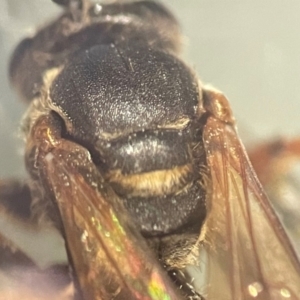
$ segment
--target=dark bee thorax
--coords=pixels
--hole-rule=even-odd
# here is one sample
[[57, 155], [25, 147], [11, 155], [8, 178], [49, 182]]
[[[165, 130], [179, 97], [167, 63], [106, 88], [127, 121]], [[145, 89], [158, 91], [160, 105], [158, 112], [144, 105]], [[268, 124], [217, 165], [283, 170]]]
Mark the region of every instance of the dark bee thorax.
[[[94, 155], [95, 161], [119, 196], [123, 198], [127, 207], [145, 234], [165, 234], [186, 226], [190, 222], [195, 211], [204, 210], [204, 193], [198, 182], [200, 175], [194, 167], [195, 155], [192, 151], [202, 152], [204, 164], [204, 149], [198, 146], [194, 149], [199, 134], [194, 130], [197, 119], [197, 108], [199, 96], [198, 84], [188, 68], [178, 59], [168, 52], [153, 48], [148, 45], [109, 45], [97, 45], [74, 55], [53, 82], [50, 89], [51, 107], [63, 118], [66, 125], [66, 134], [76, 141], [87, 146]], [[201, 218], [196, 224], [201, 224]]]

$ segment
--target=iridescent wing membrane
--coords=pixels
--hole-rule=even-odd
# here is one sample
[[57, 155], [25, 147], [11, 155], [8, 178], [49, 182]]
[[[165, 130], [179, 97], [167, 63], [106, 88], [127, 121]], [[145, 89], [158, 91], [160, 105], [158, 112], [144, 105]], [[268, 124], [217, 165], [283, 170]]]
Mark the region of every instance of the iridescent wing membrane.
[[179, 299], [170, 281], [159, 265], [152, 256], [145, 242], [131, 222], [120, 200], [107, 184], [92, 162], [89, 152], [81, 146], [61, 138], [57, 127], [50, 117], [41, 117], [32, 132], [37, 150], [39, 169], [42, 170], [43, 185], [56, 200], [62, 219], [68, 249], [73, 266], [77, 275], [82, 294], [84, 299], [102, 300], [111, 299], [162, 300]]
[[207, 120], [203, 136], [207, 154], [208, 163], [211, 173], [212, 186], [204, 245], [208, 254], [208, 272], [207, 299], [265, 299], [300, 299], [300, 271], [299, 262], [288, 238], [270, 204], [253, 170], [243, 146], [237, 135], [233, 122], [222, 120], [215, 115], [211, 115]]

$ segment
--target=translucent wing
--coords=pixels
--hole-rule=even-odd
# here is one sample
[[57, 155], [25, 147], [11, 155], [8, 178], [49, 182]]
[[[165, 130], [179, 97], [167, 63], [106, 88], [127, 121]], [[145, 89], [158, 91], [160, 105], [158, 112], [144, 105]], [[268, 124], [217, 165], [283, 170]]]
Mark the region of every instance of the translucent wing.
[[[33, 130], [34, 140], [39, 146], [38, 162], [44, 187], [54, 196], [61, 215], [65, 236], [73, 266], [75, 270], [84, 299], [106, 300], [111, 299], [129, 299], [142, 300], [179, 299], [173, 286], [149, 250], [145, 242], [130, 220], [125, 209], [119, 199], [110, 187], [105, 183], [103, 178], [93, 163], [87, 150], [76, 144], [59, 137], [52, 124], [41, 121], [41, 125], [37, 124], [36, 131]], [[46, 144], [40, 145], [39, 141]]]
[[216, 299], [220, 300], [239, 299], [300, 299], [300, 268], [299, 261], [292, 247], [288, 238], [270, 204], [249, 162], [243, 146], [240, 141], [233, 126], [228, 124], [213, 116], [209, 116], [204, 131], [204, 140], [212, 181], [211, 200], [208, 204], [208, 218], [206, 224], [206, 234], [204, 243], [208, 256], [208, 275], [207, 300]]

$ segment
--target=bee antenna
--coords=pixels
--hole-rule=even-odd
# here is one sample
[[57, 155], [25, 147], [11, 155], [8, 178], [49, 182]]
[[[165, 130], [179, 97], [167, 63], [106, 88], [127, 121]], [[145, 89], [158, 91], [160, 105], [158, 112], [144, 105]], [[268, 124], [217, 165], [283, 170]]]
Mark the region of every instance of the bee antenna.
[[89, 6], [89, 0], [51, 0], [57, 4], [62, 6], [69, 10], [72, 15], [74, 21], [80, 21], [87, 15], [87, 11]]

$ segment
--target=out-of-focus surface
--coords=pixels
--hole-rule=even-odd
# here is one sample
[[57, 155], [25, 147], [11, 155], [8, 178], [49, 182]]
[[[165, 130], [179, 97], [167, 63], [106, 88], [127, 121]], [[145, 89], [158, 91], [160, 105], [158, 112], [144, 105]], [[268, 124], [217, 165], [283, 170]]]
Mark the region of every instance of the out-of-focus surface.
[[12, 52], [18, 43], [23, 38], [34, 33], [37, 24], [43, 24], [48, 18], [57, 14], [60, 10], [51, 1], [31, 0], [24, 1], [20, 0], [0, 0], [0, 66], [0, 75], [1, 79], [0, 86], [0, 177], [15, 176], [23, 176], [24, 170], [22, 153], [22, 141], [19, 132], [19, 125], [21, 117], [26, 108], [24, 104], [20, 103], [11, 89], [7, 76], [7, 71], [10, 57]]
[[270, 199], [288, 233], [291, 240], [300, 257], [300, 138], [292, 140], [281, 138], [260, 145], [249, 151], [249, 157], [257, 173], [259, 179], [263, 185]]
[[[230, 99], [235, 115], [239, 122], [240, 131], [247, 141], [274, 136], [285, 135], [291, 136], [300, 134], [300, 122], [298, 121], [300, 108], [300, 20], [299, 16], [300, 1], [264, 0], [241, 1], [227, 0], [218, 1], [210, 0], [164, 0], [179, 19], [186, 37], [184, 46], [185, 56], [204, 82], [209, 82], [224, 92]], [[59, 13], [59, 8], [49, 0], [0, 0], [0, 72], [1, 77], [0, 88], [0, 177], [24, 174], [21, 142], [17, 135], [19, 121], [25, 106], [19, 103], [15, 94], [11, 91], [7, 78], [7, 67], [10, 55], [15, 46], [23, 37], [33, 34], [37, 24], [41, 25]]]

